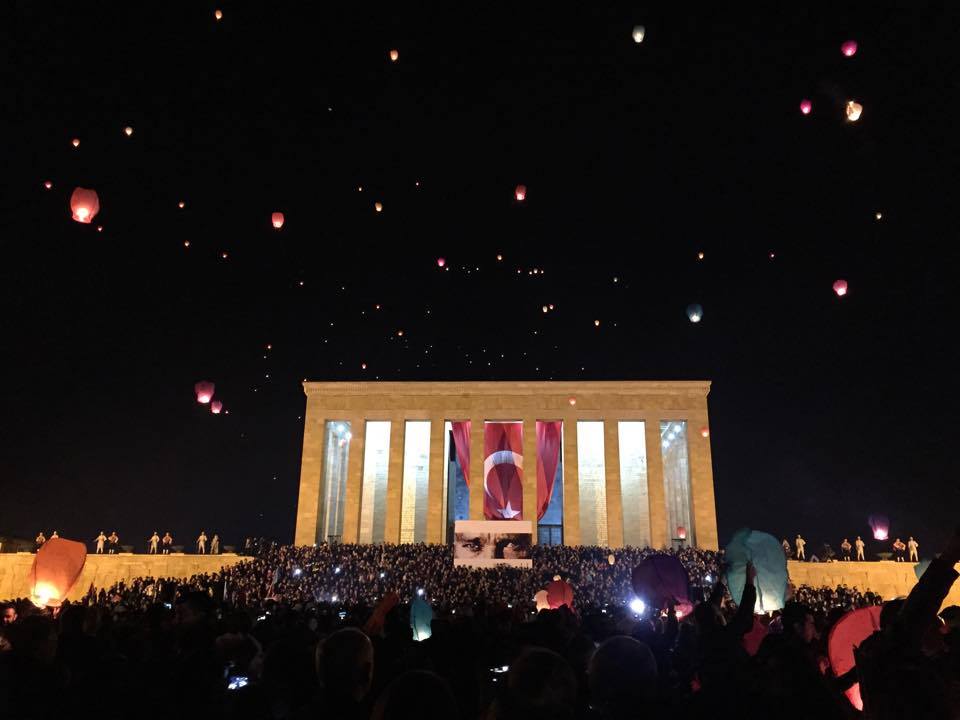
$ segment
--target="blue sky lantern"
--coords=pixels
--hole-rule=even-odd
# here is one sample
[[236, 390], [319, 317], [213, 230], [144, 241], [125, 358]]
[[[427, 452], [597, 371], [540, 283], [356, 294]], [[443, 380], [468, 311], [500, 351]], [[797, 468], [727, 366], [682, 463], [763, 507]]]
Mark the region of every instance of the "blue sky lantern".
[[688, 318], [692, 323], [696, 323], [700, 322], [703, 316], [703, 307], [699, 304], [695, 303], [687, 306], [686, 313]]
[[411, 604], [410, 617], [410, 623], [413, 633], [413, 639], [417, 642], [430, 638], [432, 634], [433, 609], [423, 596], [418, 595], [413, 600]]
[[743, 528], [735, 533], [725, 549], [725, 555], [728, 565], [726, 573], [728, 588], [734, 600], [739, 602], [742, 596], [746, 578], [746, 563], [752, 562], [757, 572], [755, 583], [757, 591], [756, 613], [767, 613], [783, 608], [785, 603], [788, 579], [786, 558], [780, 543], [774, 536], [764, 532]]

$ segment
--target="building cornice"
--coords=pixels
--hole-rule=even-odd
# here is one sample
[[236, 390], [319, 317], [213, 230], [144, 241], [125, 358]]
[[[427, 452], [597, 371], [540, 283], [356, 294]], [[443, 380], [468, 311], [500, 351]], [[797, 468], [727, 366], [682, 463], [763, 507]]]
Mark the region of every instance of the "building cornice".
[[376, 395], [423, 396], [496, 396], [501, 395], [519, 396], [552, 395], [586, 396], [614, 394], [636, 396], [674, 396], [707, 397], [712, 382], [705, 380], [679, 381], [631, 381], [416, 381], [402, 382], [392, 381], [332, 382], [303, 382], [304, 393], [308, 396], [330, 396], [334, 397]]

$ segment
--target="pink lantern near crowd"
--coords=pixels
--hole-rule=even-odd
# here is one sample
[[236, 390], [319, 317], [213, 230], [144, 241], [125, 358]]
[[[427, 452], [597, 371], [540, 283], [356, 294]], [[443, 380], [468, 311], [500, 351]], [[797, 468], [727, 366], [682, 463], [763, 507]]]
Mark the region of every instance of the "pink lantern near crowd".
[[551, 609], [557, 609], [564, 605], [573, 611], [573, 600], [574, 598], [572, 585], [560, 578], [549, 583], [546, 589], [548, 604]]
[[215, 383], [208, 381], [200, 381], [195, 384], [194, 388], [196, 396], [197, 402], [203, 404], [207, 404], [211, 402], [215, 391]]
[[[880, 629], [880, 620], [881, 606], [871, 606], [847, 612], [833, 627], [828, 637], [828, 654], [832, 671], [837, 678], [855, 668], [855, 649], [865, 640]], [[845, 690], [845, 695], [853, 706], [859, 710], [864, 709], [858, 682]]]
[[212, 414], [220, 414], [222, 410], [223, 406], [222, 402], [218, 400], [213, 400], [210, 404]]
[[838, 297], [842, 297], [846, 295], [848, 291], [848, 284], [846, 280], [842, 279], [839, 279], [834, 282], [832, 286], [833, 290]]
[[271, 216], [271, 221], [274, 228], [279, 230], [283, 227], [285, 220], [284, 214], [281, 212], [273, 212]]
[[847, 57], [851, 57], [855, 55], [859, 46], [855, 40], [849, 40], [841, 44], [841, 51], [843, 55]]
[[72, 192], [70, 203], [71, 211], [73, 220], [85, 224], [89, 224], [99, 211], [100, 208], [98, 195], [95, 190], [78, 187]]
[[889, 537], [889, 520], [886, 516], [879, 514], [869, 516], [868, 522], [872, 530], [874, 539], [880, 541], [886, 541]]
[[526, 196], [527, 190], [526, 186], [522, 184], [518, 184], [515, 189], [515, 199], [519, 202], [524, 201]]
[[812, 110], [812, 102], [808, 99], [803, 99], [800, 104], [800, 110], [803, 115], [809, 115]]
[[57, 607], [61, 605], [79, 577], [84, 566], [87, 553], [84, 543], [57, 537], [48, 540], [42, 545], [35, 556], [31, 573], [31, 601], [39, 607]]

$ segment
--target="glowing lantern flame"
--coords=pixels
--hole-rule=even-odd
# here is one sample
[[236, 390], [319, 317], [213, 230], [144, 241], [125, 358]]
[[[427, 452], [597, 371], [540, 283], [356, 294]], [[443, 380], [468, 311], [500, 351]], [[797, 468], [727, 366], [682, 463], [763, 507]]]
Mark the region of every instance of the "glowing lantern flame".
[[643, 42], [645, 35], [645, 27], [642, 25], [638, 25], [633, 28], [632, 35], [634, 42], [638, 44]]
[[868, 522], [872, 530], [874, 539], [880, 541], [888, 540], [889, 536], [889, 521], [887, 517], [883, 515], [872, 515], [868, 518]]
[[52, 182], [48, 180], [44, 182], [44, 187], [45, 189], [50, 190], [52, 187]]
[[271, 216], [271, 220], [272, 224], [275, 229], [280, 229], [283, 227], [285, 219], [283, 212], [274, 212]]
[[221, 401], [217, 400], [213, 400], [210, 404], [211, 412], [213, 414], [220, 414], [222, 410], [223, 406]]
[[383, 207], [382, 203], [378, 202], [375, 202], [374, 207], [375, 207], [375, 211], [378, 213], [382, 212]]
[[545, 306], [542, 306], [542, 311], [543, 313], [547, 313], [549, 309], [547, 305], [543, 305]]
[[70, 203], [72, 214], [72, 219], [80, 223], [89, 224], [100, 210], [98, 194], [94, 190], [76, 187], [71, 196]]
[[862, 105], [852, 100], [847, 102], [845, 109], [847, 120], [851, 122], [856, 122], [861, 116], [863, 109]]
[[808, 99], [803, 99], [800, 104], [800, 110], [803, 115], [809, 115], [812, 110], [812, 102]]
[[843, 55], [847, 57], [851, 57], [856, 54], [858, 47], [857, 42], [852, 40], [848, 40], [841, 45], [841, 51]]
[[222, 11], [220, 9], [216, 9], [214, 15], [216, 20], [219, 21], [222, 19], [223, 15]]
[[709, 427], [705, 426], [701, 428], [700, 433], [703, 438], [708, 438], [710, 435]]
[[515, 199], [519, 202], [524, 201], [526, 196], [527, 190], [526, 186], [522, 184], [518, 184], [515, 189]]
[[600, 320], [598, 319], [593, 321], [595, 322], [594, 323], [595, 327], [599, 327], [600, 325]]
[[576, 398], [575, 397], [571, 397], [568, 399], [568, 403], [572, 406], [575, 406], [577, 402]]
[[396, 49], [391, 49], [389, 52], [389, 56], [391, 61], [393, 62], [397, 62], [399, 58], [399, 51]]
[[125, 126], [124, 131], [125, 135], [129, 137], [132, 136], [133, 132], [133, 128], [130, 126]]
[[80, 139], [78, 138], [74, 138], [71, 143], [74, 148], [78, 148], [80, 144]]
[[196, 396], [197, 402], [203, 404], [207, 404], [211, 402], [215, 391], [215, 387], [214, 383], [207, 381], [200, 381], [195, 384], [194, 388]]
[[444, 257], [440, 257], [436, 260], [438, 267], [442, 268], [445, 267], [446, 262]]
[[703, 314], [703, 308], [698, 304], [692, 304], [687, 307], [686, 312], [688, 318], [691, 323], [698, 323], [702, 320]]
[[842, 279], [839, 279], [834, 282], [832, 286], [833, 290], [838, 297], [842, 297], [846, 295], [848, 291], [848, 284], [846, 280]]

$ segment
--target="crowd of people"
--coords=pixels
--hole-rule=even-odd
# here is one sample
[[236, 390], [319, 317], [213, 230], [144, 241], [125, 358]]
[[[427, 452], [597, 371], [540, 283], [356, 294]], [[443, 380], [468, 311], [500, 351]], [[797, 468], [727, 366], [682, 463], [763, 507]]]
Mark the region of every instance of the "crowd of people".
[[[750, 568], [740, 608], [733, 604], [723, 584], [722, 554], [692, 549], [674, 551], [689, 572], [694, 611], [680, 618], [672, 602], [641, 615], [629, 606], [631, 571], [652, 549], [535, 546], [534, 570], [454, 568], [449, 547], [425, 545], [296, 547], [253, 542], [254, 557], [218, 572], [185, 579], [143, 578], [96, 592], [56, 610], [40, 610], [23, 601], [4, 606], [0, 631], [0, 718], [46, 718], [77, 712], [105, 718], [176, 714], [183, 717], [296, 719], [433, 718], [506, 720], [701, 717], [847, 718], [857, 715], [842, 692], [859, 680], [867, 718], [957, 717], [960, 710], [957, 616], [936, 612], [957, 574], [952, 565], [960, 559], [960, 532], [906, 599], [883, 604], [880, 632], [862, 645], [855, 671], [835, 678], [825, 646], [831, 626], [848, 610], [881, 603], [876, 595], [846, 588], [796, 588], [785, 608], [771, 616], [753, 616], [755, 592]], [[574, 587], [573, 607], [535, 611], [533, 595], [558, 574]], [[434, 610], [430, 639], [413, 641], [410, 599], [426, 598]]]

